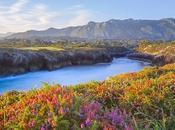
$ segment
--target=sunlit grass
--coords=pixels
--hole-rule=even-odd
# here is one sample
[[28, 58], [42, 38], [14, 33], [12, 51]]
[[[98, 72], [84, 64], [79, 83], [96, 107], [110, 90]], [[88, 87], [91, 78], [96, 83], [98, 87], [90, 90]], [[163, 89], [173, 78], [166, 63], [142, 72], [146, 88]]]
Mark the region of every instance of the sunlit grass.
[[25, 50], [31, 50], [36, 51], [43, 50], [54, 51], [58, 51], [65, 50], [63, 48], [55, 47], [47, 46], [49, 47], [26, 47], [18, 48], [16, 49]]
[[175, 55], [175, 42], [173, 41], [171, 42], [143, 42], [140, 44], [139, 45], [136, 49], [136, 51], [149, 54], [156, 55], [168, 55], [172, 56], [170, 55]]

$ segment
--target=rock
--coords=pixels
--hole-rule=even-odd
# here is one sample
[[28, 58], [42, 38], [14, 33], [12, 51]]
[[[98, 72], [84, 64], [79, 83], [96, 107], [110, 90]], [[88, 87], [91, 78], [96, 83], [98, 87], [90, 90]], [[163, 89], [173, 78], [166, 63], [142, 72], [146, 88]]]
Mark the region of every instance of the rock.
[[175, 63], [175, 56], [167, 55], [153, 55], [142, 53], [130, 53], [132, 54], [128, 54], [127, 57], [133, 59], [137, 59], [151, 62], [156, 65], [160, 66], [171, 63]]
[[39, 51], [20, 50], [10, 49], [0, 49], [0, 75], [10, 75], [17, 74], [34, 71], [43, 70], [52, 70], [57, 69], [61, 67], [73, 65], [86, 65], [104, 62], [111, 62], [113, 58], [113, 56], [117, 56], [126, 55], [126, 54], [128, 50], [124, 48], [115, 48], [111, 49], [103, 49], [83, 50], [76, 50], [56, 51], [49, 51], [45, 50]]
[[141, 60], [145, 61], [152, 62], [154, 58], [154, 56], [148, 54], [142, 53], [131, 53], [127, 55], [128, 58]]

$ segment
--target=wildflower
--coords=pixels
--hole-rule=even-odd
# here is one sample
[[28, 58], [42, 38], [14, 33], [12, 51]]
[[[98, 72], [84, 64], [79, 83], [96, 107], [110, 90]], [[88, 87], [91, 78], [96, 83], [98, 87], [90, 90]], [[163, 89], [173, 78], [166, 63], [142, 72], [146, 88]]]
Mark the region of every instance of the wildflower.
[[33, 128], [36, 124], [36, 121], [34, 119], [31, 124]]
[[48, 122], [51, 124], [52, 120], [52, 118], [48, 118]]
[[61, 107], [58, 112], [60, 115], [64, 115], [65, 113], [63, 108]]
[[85, 129], [85, 125], [82, 123], [80, 127], [83, 129], [84, 127]]
[[47, 130], [43, 127], [42, 126], [40, 130]]
[[54, 116], [53, 115], [53, 113], [51, 112], [47, 115], [50, 117]]
[[112, 111], [107, 113], [106, 112], [106, 117], [110, 120], [111, 120], [113, 125], [117, 125], [122, 126], [124, 125], [124, 120], [122, 116], [121, 114], [120, 116], [120, 110], [117, 108]]
[[51, 125], [53, 126], [51, 127], [56, 127], [57, 126], [56, 122], [52, 120]]
[[127, 126], [123, 129], [126, 130], [133, 130], [133, 128], [129, 126]]
[[91, 119], [89, 118], [87, 118], [85, 122], [86, 126], [90, 126], [92, 123]]
[[84, 115], [83, 114], [79, 114], [80, 119], [83, 119], [84, 117]]

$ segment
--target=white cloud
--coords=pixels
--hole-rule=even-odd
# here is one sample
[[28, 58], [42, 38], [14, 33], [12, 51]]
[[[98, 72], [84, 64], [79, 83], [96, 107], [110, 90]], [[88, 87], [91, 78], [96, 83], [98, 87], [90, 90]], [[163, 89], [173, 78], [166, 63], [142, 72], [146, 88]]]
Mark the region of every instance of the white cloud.
[[[17, 1], [9, 6], [4, 5], [0, 5], [0, 28], [0, 33], [9, 32], [17, 32], [29, 30], [34, 29], [40, 30], [45, 29], [51, 27], [55, 27], [60, 28], [68, 26], [72, 26], [85, 24], [89, 21], [91, 16], [91, 12], [83, 7], [82, 5], [77, 5], [64, 9], [55, 11], [51, 11], [48, 6], [47, 6], [43, 4], [31, 4], [31, 0], [15, 0]], [[30, 7], [28, 6], [29, 4], [33, 6]]]
[[17, 2], [10, 7], [10, 13], [12, 13], [12, 14], [20, 12], [26, 3], [28, 3], [28, 0], [18, 0]]

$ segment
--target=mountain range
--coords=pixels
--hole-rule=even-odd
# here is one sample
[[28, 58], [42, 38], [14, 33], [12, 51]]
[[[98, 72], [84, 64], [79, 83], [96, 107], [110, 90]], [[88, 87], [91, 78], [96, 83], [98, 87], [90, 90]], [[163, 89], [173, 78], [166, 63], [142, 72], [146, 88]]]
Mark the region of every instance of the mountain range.
[[0, 38], [8, 37], [9, 36], [13, 34], [14, 33], [9, 32], [7, 33], [0, 33]]
[[32, 30], [24, 32], [16, 33], [13, 34], [4, 38], [9, 39], [15, 39], [13, 38], [20, 39], [43, 39], [47, 40], [60, 39], [84, 39], [89, 40], [100, 39], [104, 39], [131, 40], [137, 40], [141, 39], [154, 40], [171, 40], [175, 39], [175, 19], [173, 18], [163, 18], [165, 19], [155, 20], [140, 20], [130, 19], [118, 20], [112, 19], [108, 21], [104, 22], [90, 22], [87, 24], [82, 26], [78, 26], [63, 28], [62, 29], [50, 28], [46, 30], [40, 31]]

